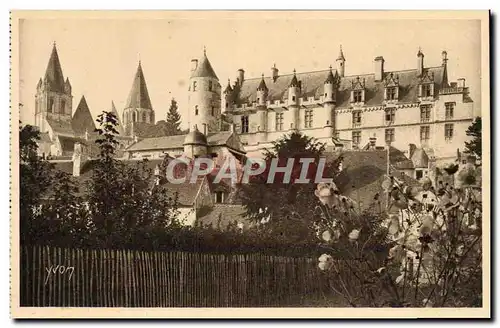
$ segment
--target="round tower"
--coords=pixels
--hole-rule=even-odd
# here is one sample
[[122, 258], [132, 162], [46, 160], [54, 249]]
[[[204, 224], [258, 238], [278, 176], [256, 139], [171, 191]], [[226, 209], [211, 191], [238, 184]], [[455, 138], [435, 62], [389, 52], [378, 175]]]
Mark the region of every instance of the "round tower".
[[233, 88], [232, 88], [230, 83], [230, 79], [228, 79], [228, 83], [225, 89], [222, 94], [221, 101], [221, 109], [222, 113], [226, 113], [231, 112], [232, 107], [233, 103]]
[[340, 51], [338, 56], [336, 60], [337, 68], [337, 72], [340, 77], [344, 77], [345, 75], [345, 60], [346, 62], [343, 52], [341, 44], [340, 47]]
[[218, 79], [206, 55], [205, 49], [201, 60], [196, 59], [192, 60], [192, 67], [188, 92], [188, 103], [189, 111], [188, 119], [190, 128], [195, 125], [202, 127], [205, 123], [209, 132], [218, 131], [217, 122], [221, 114], [221, 87]]
[[[264, 78], [264, 74], [262, 74], [262, 78], [256, 92], [257, 100], [257, 109], [258, 117], [259, 121], [258, 132], [267, 132], [267, 103], [268, 89]], [[264, 134], [262, 138], [266, 139], [265, 138]], [[261, 142], [266, 141], [262, 139]]]
[[290, 126], [290, 130], [294, 130], [298, 129], [299, 115], [299, 99], [301, 91], [301, 84], [298, 80], [296, 76], [296, 70], [294, 70], [293, 76], [288, 89], [288, 105], [291, 117]]
[[183, 143], [184, 149], [184, 155], [190, 158], [194, 158], [206, 155], [207, 153], [208, 144], [206, 136], [198, 130], [196, 124], [186, 136]]
[[330, 70], [324, 83], [324, 88], [323, 107], [325, 111], [325, 115], [326, 119], [325, 123], [325, 128], [329, 137], [334, 137], [335, 122], [334, 111], [336, 103], [336, 93], [338, 84], [339, 76], [337, 73], [333, 74], [332, 68], [330, 65]]

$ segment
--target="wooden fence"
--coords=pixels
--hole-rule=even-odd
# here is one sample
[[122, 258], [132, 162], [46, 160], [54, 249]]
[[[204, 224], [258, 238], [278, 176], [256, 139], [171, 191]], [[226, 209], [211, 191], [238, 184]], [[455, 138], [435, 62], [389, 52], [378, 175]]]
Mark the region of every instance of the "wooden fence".
[[241, 255], [228, 255], [179, 252], [149, 252], [118, 250], [88, 250], [41, 247], [22, 247], [20, 283], [21, 306], [106, 307], [250, 307], [301, 306], [304, 298], [322, 298], [327, 283], [317, 266], [317, 259], [281, 257], [257, 254]]

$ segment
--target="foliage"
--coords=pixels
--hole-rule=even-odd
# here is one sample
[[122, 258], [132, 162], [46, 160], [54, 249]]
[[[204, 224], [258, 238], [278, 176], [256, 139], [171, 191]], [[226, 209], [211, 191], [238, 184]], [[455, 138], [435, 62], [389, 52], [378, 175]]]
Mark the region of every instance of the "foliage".
[[180, 125], [181, 123], [181, 117], [178, 111], [177, 101], [173, 98], [172, 98], [168, 113], [167, 112], [166, 127], [167, 135], [176, 135], [181, 133]]
[[[248, 217], [256, 222], [269, 221], [266, 225], [269, 233], [282, 240], [313, 240], [312, 232], [314, 208], [311, 204], [316, 204], [317, 200], [314, 196], [314, 179], [318, 170], [318, 164], [325, 150], [325, 145], [298, 132], [294, 132], [273, 142], [273, 147], [265, 152], [264, 157], [266, 168], [262, 174], [250, 177], [249, 183], [241, 184], [241, 200], [246, 209]], [[271, 162], [277, 159], [279, 167], [287, 166], [288, 159], [294, 159], [292, 171], [289, 183], [284, 180], [284, 172], [277, 173], [273, 183], [267, 183], [270, 172]], [[307, 171], [306, 178], [313, 180], [309, 183], [294, 183], [299, 179], [303, 165], [298, 159], [311, 159], [312, 161]], [[322, 177], [332, 177], [338, 166], [338, 161], [326, 164]]]
[[318, 267], [331, 278], [331, 289], [346, 299], [351, 306], [379, 307], [383, 306], [406, 307], [481, 306], [482, 285], [481, 224], [481, 200], [478, 190], [468, 184], [456, 189], [449, 186], [440, 186], [437, 191], [432, 188], [430, 180], [425, 179], [419, 188], [407, 186], [388, 176], [382, 185], [390, 196], [391, 205], [377, 213], [357, 213], [352, 209], [339, 206], [342, 202], [335, 186], [318, 186], [318, 196], [323, 204], [317, 209], [322, 221], [318, 228], [318, 237], [330, 250], [319, 257]]
[[480, 159], [482, 155], [482, 124], [481, 117], [477, 117], [474, 121], [468, 128], [466, 132], [466, 136], [472, 137], [472, 141], [465, 141], [466, 152], [475, 156]]

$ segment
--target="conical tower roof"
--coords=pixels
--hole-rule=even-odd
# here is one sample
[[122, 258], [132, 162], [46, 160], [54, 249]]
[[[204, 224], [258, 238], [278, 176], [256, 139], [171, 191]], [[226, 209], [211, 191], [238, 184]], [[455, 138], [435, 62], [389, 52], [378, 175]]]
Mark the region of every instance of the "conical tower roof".
[[114, 114], [116, 117], [118, 122], [118, 126], [114, 128], [118, 131], [120, 135], [123, 135], [124, 133], [122, 122], [121, 118], [120, 117], [113, 101], [111, 103], [111, 107], [110, 112]]
[[257, 89], [258, 90], [268, 91], [268, 89], [264, 79], [264, 74], [262, 74], [262, 78], [259, 85]]
[[298, 80], [296, 76], [296, 71], [294, 68], [293, 75], [292, 79], [290, 83], [290, 87], [298, 87], [299, 85]]
[[333, 74], [332, 68], [330, 65], [330, 69], [327, 77], [324, 83], [326, 84], [328, 83], [332, 83], [332, 85], [335, 81], [335, 78]]
[[338, 54], [337, 60], [340, 60], [345, 61], [345, 58], [343, 53], [342, 46], [340, 46], [339, 55]]
[[204, 53], [197, 66], [195, 70], [192, 72], [191, 77], [209, 77], [214, 78], [218, 80], [218, 78], [207, 57], [206, 52], [204, 49]]
[[54, 43], [52, 51], [46, 70], [44, 78], [44, 82], [46, 81], [48, 85], [49, 91], [64, 93], [64, 88], [65, 82], [61, 66], [58, 55], [57, 49], [55, 43]]
[[89, 109], [88, 105], [84, 96], [83, 95], [72, 118], [71, 124], [73, 129], [77, 135], [82, 135], [86, 132], [93, 133], [95, 129], [95, 124]]
[[151, 103], [142, 68], [140, 60], [138, 66], [133, 82], [131, 90], [129, 94], [127, 102], [125, 108], [136, 108], [153, 109]]
[[228, 78], [228, 83], [226, 89], [223, 91], [226, 93], [230, 93], [234, 90], [233, 89], [231, 86], [230, 81]]

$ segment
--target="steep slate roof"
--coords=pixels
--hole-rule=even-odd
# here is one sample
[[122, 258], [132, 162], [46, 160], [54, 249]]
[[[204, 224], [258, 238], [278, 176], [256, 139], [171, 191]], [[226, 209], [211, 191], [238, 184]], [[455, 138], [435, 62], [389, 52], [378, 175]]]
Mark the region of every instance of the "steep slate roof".
[[119, 133], [119, 135], [124, 135], [124, 130], [120, 117], [113, 101], [111, 103], [111, 107], [110, 112], [114, 114], [116, 117], [118, 121], [118, 126], [116, 126], [116, 128]]
[[214, 78], [218, 80], [218, 78], [208, 59], [206, 55], [206, 54], [205, 50], [204, 53], [200, 60], [199, 59], [198, 64], [195, 70], [191, 73], [191, 77], [210, 77]]
[[55, 92], [64, 93], [65, 80], [63, 75], [61, 66], [58, 55], [57, 49], [55, 43], [54, 43], [52, 51], [46, 70], [45, 74], [44, 79], [48, 84], [49, 90]]
[[[399, 76], [399, 102], [404, 103], [413, 103], [417, 101], [419, 78], [418, 73], [416, 69], [402, 71], [384, 72], [384, 80], [376, 83], [374, 73], [369, 74], [359, 75], [361, 81], [365, 80], [366, 89], [365, 94], [365, 106], [371, 106], [382, 105], [384, 100], [384, 83], [385, 77], [392, 73]], [[330, 71], [329, 69], [320, 71], [296, 73], [296, 77], [301, 83], [301, 97], [313, 97], [318, 100], [323, 93], [324, 83], [327, 79]], [[288, 96], [288, 88], [293, 81], [294, 73], [286, 75], [280, 75], [274, 82], [272, 77], [264, 77], [265, 83], [268, 89], [268, 100], [274, 103], [275, 100], [285, 101]], [[235, 91], [240, 93], [235, 97], [235, 101], [242, 104], [256, 101], [256, 89], [263, 78], [253, 78], [249, 79], [245, 79], [241, 87], [236, 86]], [[337, 93], [337, 107], [348, 107], [350, 104], [351, 81], [353, 81], [359, 76], [355, 75], [341, 78], [338, 92]], [[445, 66], [440, 66], [427, 68], [424, 70], [434, 74], [435, 88], [435, 95], [439, 92], [440, 87], [442, 83], [446, 83], [443, 77], [445, 74]]]
[[139, 62], [138, 66], [128, 98], [125, 108], [137, 108], [152, 109], [152, 107], [144, 76], [142, 69], [141, 62]]
[[84, 96], [83, 95], [73, 115], [71, 123], [73, 131], [77, 134], [82, 135], [87, 131], [89, 133], [93, 133], [95, 129], [95, 124]]

